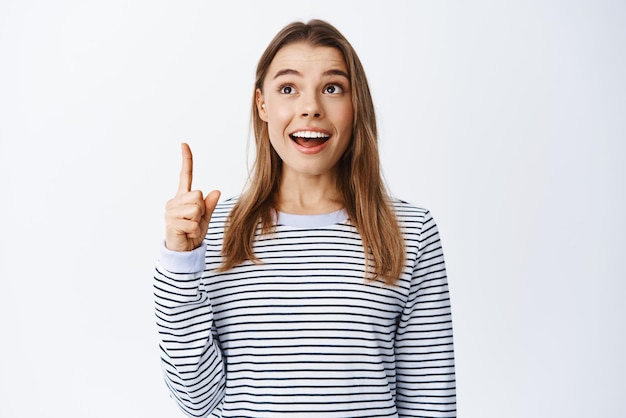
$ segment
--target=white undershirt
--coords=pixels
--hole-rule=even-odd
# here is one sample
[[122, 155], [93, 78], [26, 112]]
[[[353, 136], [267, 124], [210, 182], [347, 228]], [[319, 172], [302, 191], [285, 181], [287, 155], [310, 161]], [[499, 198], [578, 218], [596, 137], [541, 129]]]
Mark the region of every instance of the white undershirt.
[[334, 212], [323, 214], [293, 214], [281, 212], [278, 212], [277, 224], [289, 227], [302, 228], [318, 228], [332, 225], [344, 222], [349, 218], [345, 209], [341, 209]]

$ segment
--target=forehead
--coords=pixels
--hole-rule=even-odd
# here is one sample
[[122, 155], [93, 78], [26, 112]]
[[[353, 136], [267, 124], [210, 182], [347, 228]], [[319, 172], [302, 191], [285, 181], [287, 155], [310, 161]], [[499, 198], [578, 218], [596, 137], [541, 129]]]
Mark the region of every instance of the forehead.
[[272, 61], [268, 70], [268, 75], [272, 76], [272, 73], [286, 69], [292, 69], [300, 71], [305, 70], [309, 70], [313, 71], [318, 70], [322, 72], [332, 68], [341, 69], [347, 72], [347, 67], [342, 54], [338, 49], [332, 47], [320, 46], [313, 46], [304, 42], [298, 42], [289, 44], [281, 48], [276, 54]]

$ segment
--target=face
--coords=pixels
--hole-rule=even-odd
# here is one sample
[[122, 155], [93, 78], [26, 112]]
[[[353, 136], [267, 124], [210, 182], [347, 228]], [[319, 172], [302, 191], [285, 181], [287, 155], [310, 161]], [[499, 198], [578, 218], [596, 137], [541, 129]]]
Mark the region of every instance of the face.
[[283, 176], [336, 176], [337, 163], [348, 146], [352, 135], [353, 111], [348, 73], [342, 54], [336, 48], [312, 46], [307, 43], [292, 43], [280, 49], [271, 63], [263, 83], [263, 91], [257, 90], [257, 108], [261, 119], [267, 123], [271, 144], [282, 160]]

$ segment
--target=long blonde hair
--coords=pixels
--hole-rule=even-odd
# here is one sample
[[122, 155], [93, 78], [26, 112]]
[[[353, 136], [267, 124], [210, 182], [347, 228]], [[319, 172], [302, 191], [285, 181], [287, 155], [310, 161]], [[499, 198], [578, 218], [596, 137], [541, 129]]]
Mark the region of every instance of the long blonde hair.
[[[363, 67], [354, 49], [343, 35], [332, 24], [319, 20], [312, 20], [307, 23], [295, 22], [288, 25], [275, 36], [261, 57], [257, 66], [255, 88], [263, 92], [263, 83], [268, 69], [277, 52], [286, 45], [297, 42], [306, 42], [313, 46], [333, 47], [340, 51], [345, 59], [350, 79], [353, 109], [353, 135], [349, 145], [338, 164], [337, 186], [342, 196], [345, 208], [350, 220], [361, 236], [366, 259], [366, 276], [371, 279], [381, 279], [388, 284], [394, 284], [402, 272], [405, 260], [404, 241], [383, 180], [380, 169], [375, 111]], [[222, 249], [224, 260], [220, 270], [226, 271], [246, 260], [258, 261], [254, 253], [253, 244], [259, 223], [263, 234], [273, 232], [275, 216], [276, 202], [281, 174], [281, 160], [270, 143], [267, 124], [258, 115], [255, 92], [253, 96], [251, 115], [256, 145], [256, 157], [247, 189], [239, 198], [229, 216]]]

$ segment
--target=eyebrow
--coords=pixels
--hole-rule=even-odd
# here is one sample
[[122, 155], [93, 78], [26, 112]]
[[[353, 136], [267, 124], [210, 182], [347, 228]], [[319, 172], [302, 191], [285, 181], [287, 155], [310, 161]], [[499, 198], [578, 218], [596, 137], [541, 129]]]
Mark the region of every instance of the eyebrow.
[[[286, 75], [295, 75], [301, 77], [302, 77], [302, 74], [296, 70], [290, 69], [284, 69], [279, 71], [274, 75], [273, 79], [275, 79], [281, 76]], [[338, 69], [331, 69], [326, 71], [322, 74], [325, 76], [334, 75], [342, 76], [348, 79], [349, 79], [349, 77], [347, 73], [342, 70]]]

